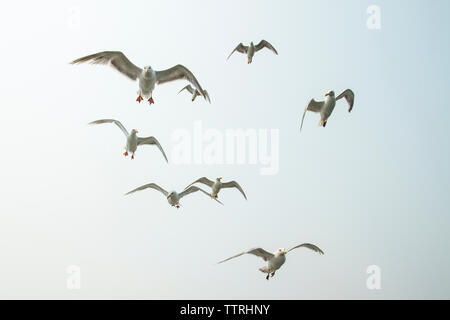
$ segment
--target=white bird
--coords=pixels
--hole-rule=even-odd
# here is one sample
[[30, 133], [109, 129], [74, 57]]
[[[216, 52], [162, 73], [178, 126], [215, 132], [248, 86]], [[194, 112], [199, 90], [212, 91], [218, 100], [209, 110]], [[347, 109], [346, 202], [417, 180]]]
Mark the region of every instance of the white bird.
[[300, 131], [302, 128], [304, 119], [307, 111], [311, 111], [313, 112], [320, 113], [321, 119], [318, 125], [325, 127], [328, 119], [332, 113], [336, 104], [336, 101], [341, 99], [345, 97], [349, 106], [348, 112], [351, 112], [354, 104], [354, 94], [352, 90], [348, 89], [343, 92], [336, 98], [333, 90], [325, 94], [325, 101], [316, 101], [312, 99], [307, 106], [304, 111], [302, 119]]
[[[192, 88], [192, 86], [191, 85], [187, 85], [178, 92], [179, 93], [183, 91], [184, 90], [186, 90], [192, 94], [192, 100], [193, 102], [196, 98], [196, 97], [201, 95], [201, 93], [196, 89]], [[206, 95], [206, 100], [210, 103], [211, 103], [210, 100], [208, 93], [205, 89], [204, 92], [205, 97]]]
[[128, 156], [128, 151], [132, 154], [130, 159], [134, 159], [134, 155], [136, 151], [138, 146], [145, 145], [155, 145], [159, 148], [165, 159], [167, 163], [168, 161], [167, 157], [162, 147], [156, 138], [152, 136], [143, 138], [137, 136], [138, 131], [136, 129], [132, 129], [130, 134], [126, 129], [122, 124], [122, 123], [116, 120], [112, 119], [100, 119], [102, 120], [97, 120], [89, 123], [89, 125], [108, 123], [113, 123], [117, 125], [122, 131], [126, 137], [126, 143], [124, 156]]
[[[181, 198], [191, 193], [199, 191], [209, 196], [209, 194], [203, 190], [195, 186], [192, 186], [189, 188], [180, 193], [175, 192], [177, 191], [168, 192], [156, 184], [154, 183], [150, 183], [145, 185], [144, 185], [137, 188], [125, 194], [126, 195], [149, 188], [151, 188], [159, 191], [165, 195], [167, 199], [169, 204], [172, 206], [174, 206], [178, 209], [180, 206], [179, 202]], [[219, 200], [215, 199], [215, 200], [221, 204], [222, 204]]]
[[142, 69], [133, 64], [121, 51], [106, 51], [86, 56], [72, 61], [71, 64], [77, 64], [87, 62], [94, 64], [110, 65], [124, 75], [134, 81], [138, 80], [139, 82], [138, 98], [135, 100], [140, 103], [144, 98], [148, 100], [150, 104], [154, 103], [152, 96], [155, 85], [177, 80], [185, 79], [195, 86], [202, 96], [206, 99], [206, 97], [202, 88], [192, 72], [182, 65], [177, 65], [169, 69], [160, 71], [156, 71], [149, 66], [146, 66]]
[[276, 271], [285, 263], [286, 259], [285, 255], [292, 250], [298, 248], [303, 247], [308, 248], [320, 254], [325, 254], [322, 250], [316, 246], [308, 243], [304, 243], [291, 248], [287, 251], [283, 249], [278, 249], [275, 253], [271, 253], [261, 248], [256, 248], [248, 250], [233, 256], [218, 263], [222, 263], [245, 254], [252, 254], [262, 258], [264, 261], [268, 262], [267, 266], [258, 269], [263, 273], [267, 273], [266, 279], [269, 280], [269, 275], [274, 276]]
[[255, 53], [255, 52], [259, 51], [264, 48], [267, 48], [277, 55], [278, 55], [278, 53], [274, 47], [268, 42], [264, 40], [262, 40], [255, 46], [251, 41], [249, 46], [245, 46], [241, 43], [234, 49], [228, 57], [227, 61], [235, 51], [242, 53], [247, 55], [248, 63], [249, 65], [252, 61], [252, 59]]
[[205, 177], [202, 177], [192, 183], [186, 187], [186, 189], [190, 187], [192, 185], [196, 183], [202, 183], [211, 187], [212, 191], [210, 195], [214, 198], [216, 199], [218, 198], [218, 194], [222, 188], [235, 188], [239, 190], [246, 200], [247, 200], [247, 198], [243, 190], [239, 184], [235, 181], [221, 183], [222, 177], [218, 177], [215, 181], [212, 181]]

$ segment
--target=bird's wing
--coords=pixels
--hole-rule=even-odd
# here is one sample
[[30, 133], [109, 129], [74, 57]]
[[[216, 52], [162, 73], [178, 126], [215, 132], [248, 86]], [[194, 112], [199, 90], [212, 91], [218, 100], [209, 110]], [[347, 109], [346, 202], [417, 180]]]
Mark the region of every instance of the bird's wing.
[[246, 200], [247, 200], [247, 198], [241, 186], [235, 181], [229, 181], [231, 182], [222, 183], [222, 188], [235, 188], [239, 190]]
[[211, 101], [208, 93], [205, 89], [203, 92], [204, 92], [204, 95], [206, 99], [210, 104], [211, 102]]
[[191, 186], [187, 188], [184, 191], [179, 194], [180, 198], [181, 198], [191, 193], [193, 193], [199, 191], [200, 191], [209, 197], [215, 200], [219, 203], [223, 205], [224, 204], [217, 199], [210, 196], [212, 195], [209, 194], [205, 191], [200, 188], [199, 188], [195, 186]]
[[202, 177], [200, 178], [189, 185], [184, 189], [186, 189], [196, 183], [202, 183], [210, 187], [212, 187], [214, 183], [214, 182], [205, 177]]
[[219, 262], [217, 263], [222, 263], [245, 254], [252, 254], [262, 258], [265, 261], [267, 261], [274, 257], [274, 255], [273, 254], [268, 252], [261, 248], [255, 248], [247, 251], [242, 252], [238, 254], [226, 259]]
[[132, 80], [136, 80], [142, 72], [142, 69], [133, 64], [122, 52], [116, 51], [106, 51], [86, 56], [75, 60], [70, 63], [75, 64], [87, 62], [89, 61], [92, 64], [109, 64], [117, 70]]
[[159, 149], [163, 155], [166, 160], [167, 163], [168, 161], [167, 157], [162, 147], [156, 138], [152, 136], [149, 137], [138, 137], [137, 142], [138, 146], [147, 144], [148, 145], [156, 145]]
[[269, 49], [273, 52], [278, 55], [278, 53], [276, 49], [268, 42], [264, 40], [261, 40], [255, 47], [255, 51], [258, 51], [264, 48], [265, 47]]
[[127, 138], [129, 134], [125, 127], [122, 125], [120, 121], [112, 119], [100, 119], [102, 120], [97, 120], [89, 123], [89, 125], [98, 124], [109, 123], [113, 123], [117, 125], [122, 131], [125, 135]]
[[302, 128], [305, 116], [307, 111], [318, 112], [320, 112], [324, 104], [324, 101], [316, 101], [313, 99], [311, 99], [311, 100], [305, 109], [302, 118], [300, 131]]
[[160, 84], [172, 81], [184, 79], [188, 81], [197, 88], [197, 89], [202, 95], [206, 99], [205, 95], [201, 86], [195, 77], [190, 70], [185, 67], [181, 65], [177, 65], [173, 67], [166, 70], [158, 71], [156, 73], [156, 80], [158, 84]]
[[294, 249], [302, 247], [305, 247], [310, 249], [323, 255], [324, 253], [321, 249], [316, 246], [312, 244], [306, 243], [304, 243], [293, 247], [286, 251], [289, 252]]
[[235, 51], [239, 51], [238, 52], [246, 54], [248, 50], [248, 46], [244, 46], [241, 42], [230, 54], [227, 59], [228, 60]]
[[345, 97], [346, 100], [349, 106], [348, 112], [349, 111], [350, 113], [353, 107], [354, 101], [354, 94], [352, 90], [351, 89], [347, 89], [338, 96], [337, 96], [336, 100], [338, 100], [344, 97]]
[[179, 93], [183, 91], [184, 90], [186, 90], [192, 94], [194, 93], [194, 90], [191, 85], [187, 84], [189, 85], [187, 85], [178, 92]]
[[151, 183], [144, 185], [137, 188], [131, 191], [126, 193], [125, 195], [128, 195], [135, 192], [140, 191], [145, 189], [150, 188], [157, 190], [163, 193], [166, 197], [168, 196], [168, 192], [156, 184], [154, 183]]

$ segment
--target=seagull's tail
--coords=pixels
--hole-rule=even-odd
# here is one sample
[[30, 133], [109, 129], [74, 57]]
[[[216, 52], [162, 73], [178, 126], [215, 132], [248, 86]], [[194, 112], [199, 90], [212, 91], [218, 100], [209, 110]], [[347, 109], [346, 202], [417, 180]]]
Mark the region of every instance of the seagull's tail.
[[327, 121], [322, 119], [321, 119], [319, 123], [319, 126], [324, 127], [326, 126]]
[[268, 267], [266, 265], [265, 267], [259, 268], [259, 272], [260, 271], [264, 273], [270, 273], [270, 271]]

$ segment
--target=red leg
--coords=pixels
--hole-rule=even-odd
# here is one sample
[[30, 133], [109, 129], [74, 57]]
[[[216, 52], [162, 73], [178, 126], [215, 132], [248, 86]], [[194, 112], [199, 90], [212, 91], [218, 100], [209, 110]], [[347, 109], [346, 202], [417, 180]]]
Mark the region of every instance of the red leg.
[[134, 159], [134, 154], [132, 154], [131, 159]]
[[123, 155], [126, 157], [127, 155], [128, 157], [128, 152], [126, 151]]
[[266, 280], [269, 280], [269, 274], [270, 276], [269, 272], [266, 277]]
[[140, 103], [142, 100], [143, 102], [143, 98], [139, 95], [137, 99], [135, 100]]
[[151, 96], [148, 100], [148, 102], [151, 104], [149, 105], [154, 104], [154, 101], [152, 97]]

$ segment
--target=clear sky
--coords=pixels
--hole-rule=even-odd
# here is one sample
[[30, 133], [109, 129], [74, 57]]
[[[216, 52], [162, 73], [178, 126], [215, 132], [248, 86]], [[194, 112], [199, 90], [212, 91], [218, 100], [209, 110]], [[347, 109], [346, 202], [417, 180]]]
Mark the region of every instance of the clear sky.
[[[66, 1], [17, 1], [3, 4], [0, 13], [2, 64], [0, 79], [1, 131], [0, 202], [0, 298], [41, 298], [78, 299], [82, 298], [193, 299], [373, 299], [450, 298], [449, 133], [449, 109], [448, 96], [450, 67], [449, 1], [358, 1], [192, 1]], [[225, 133], [227, 129], [279, 130], [279, 169], [276, 175], [260, 175], [260, 164], [173, 164], [174, 133], [185, 130], [192, 133], [198, 120], [206, 128]], [[211, 105], [201, 99], [191, 102], [188, 93], [176, 94], [186, 84], [181, 81], [157, 87], [154, 93], [155, 105], [135, 102], [137, 85], [107, 67], [67, 64], [78, 57], [105, 50], [121, 50], [138, 66], [150, 65], [158, 71], [180, 63], [189, 68], [211, 96]], [[247, 194], [248, 202], [236, 190], [223, 190], [220, 195], [224, 207], [198, 193], [182, 199], [182, 209], [171, 208], [159, 192], [148, 190], [125, 197], [124, 193], [149, 181], [179, 191], [200, 176], [238, 180]], [[217, 261], [258, 245], [270, 251], [304, 242], [314, 243], [326, 252], [323, 257], [304, 248], [289, 252], [286, 263], [269, 282], [258, 269], [265, 264], [261, 259], [248, 255], [216, 266]], [[155, 135], [168, 153], [169, 165], [153, 147], [139, 148], [134, 161], [123, 157], [124, 136], [114, 125], [88, 126], [88, 122], [103, 118], [115, 118], [144, 135]], [[299, 131], [302, 112], [310, 98], [321, 99], [330, 89], [339, 93], [350, 87], [356, 94], [354, 111], [349, 115], [345, 101], [339, 101], [325, 129], [319, 127], [317, 114], [307, 114], [303, 130]], [[236, 53], [226, 62], [226, 57], [238, 43], [258, 42], [261, 38], [270, 41], [280, 53], [277, 57], [269, 51], [258, 52], [249, 66], [244, 56]], [[381, 270], [381, 290], [368, 290], [366, 267], [377, 264]], [[81, 289], [67, 290], [67, 266], [75, 265], [81, 269]], [[377, 5], [381, 11], [381, 30], [367, 29], [368, 6]]]

